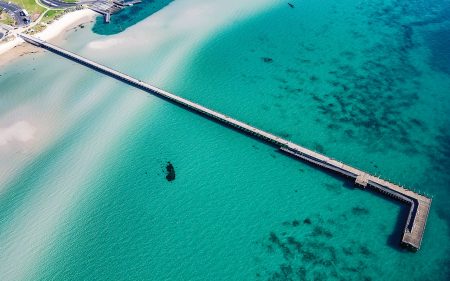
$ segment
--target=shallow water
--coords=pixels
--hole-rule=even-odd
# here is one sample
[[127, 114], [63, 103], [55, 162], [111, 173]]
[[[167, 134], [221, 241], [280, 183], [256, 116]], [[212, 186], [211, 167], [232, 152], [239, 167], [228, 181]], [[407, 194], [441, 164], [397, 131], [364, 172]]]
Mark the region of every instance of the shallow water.
[[[7, 103], [0, 103], [0, 129], [24, 119], [34, 131], [32, 142], [9, 141], [6, 149], [0, 148], [5, 168], [0, 198], [0, 274], [2, 280], [137, 280], [334, 280], [443, 280], [447, 280], [449, 257], [449, 175], [446, 168], [450, 162], [448, 126], [450, 78], [434, 55], [447, 47], [435, 35], [448, 29], [447, 1], [339, 1], [292, 1], [294, 8], [279, 2], [269, 10], [270, 1], [262, 1], [260, 7], [242, 7], [231, 1], [218, 1], [215, 5], [196, 0], [182, 3], [176, 1], [149, 18], [116, 35], [100, 36], [85, 28], [69, 34], [63, 46], [168, 90], [385, 178], [434, 195], [433, 204], [421, 251], [414, 254], [398, 249], [404, 214], [402, 205], [375, 194], [357, 189], [343, 179], [282, 155], [273, 148], [185, 110], [51, 54], [26, 57], [1, 71], [2, 94]], [[170, 160], [177, 174], [174, 181], [166, 181], [166, 165]], [[205, 10], [212, 20], [194, 23], [192, 13], [202, 14]], [[134, 41], [129, 39], [150, 32], [156, 37]]]

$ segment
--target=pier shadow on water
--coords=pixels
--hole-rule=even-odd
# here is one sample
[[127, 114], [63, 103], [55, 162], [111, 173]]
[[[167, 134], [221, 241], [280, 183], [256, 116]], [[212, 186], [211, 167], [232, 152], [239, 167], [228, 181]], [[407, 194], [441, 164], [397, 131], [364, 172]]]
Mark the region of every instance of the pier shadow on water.
[[[409, 212], [409, 206], [405, 203], [398, 200], [375, 191], [372, 188], [368, 187], [362, 190], [371, 194], [367, 196], [375, 196], [388, 201], [401, 208], [397, 215], [396, 222], [386, 242], [388, 246], [400, 252], [406, 252], [407, 248], [402, 246], [401, 242], [405, 228], [406, 222], [408, 218]], [[354, 183], [354, 179], [345, 176], [329, 170], [323, 167], [318, 166], [312, 163], [306, 161], [302, 161], [293, 157], [289, 154], [280, 150], [277, 152], [286, 156], [286, 157], [290, 157], [311, 167], [315, 169], [320, 169], [324, 173], [330, 176], [335, 178], [339, 178], [343, 182], [342, 187], [353, 190], [360, 189]]]
[[[388, 201], [396, 206], [398, 206], [400, 210], [397, 214], [393, 213], [392, 216], [397, 215], [397, 218], [386, 243], [391, 248], [400, 252], [409, 252], [407, 248], [403, 246], [401, 242], [406, 225], [406, 222], [408, 218], [410, 208], [407, 204], [400, 201], [396, 199], [378, 192], [371, 188], [369, 187], [362, 190], [371, 194], [367, 196], [374, 196], [384, 200]], [[352, 181], [352, 180], [348, 178], [344, 180], [343, 187], [354, 190], [359, 188]], [[336, 174], [330, 173], [328, 174], [336, 176]]]
[[[406, 225], [406, 222], [408, 218], [410, 208], [407, 204], [388, 196], [381, 194], [370, 188], [366, 188], [365, 192], [366, 191], [370, 193], [370, 196], [374, 196], [384, 199], [382, 200], [387, 200], [392, 203], [399, 207], [400, 207], [400, 211], [397, 213], [397, 217], [395, 225], [394, 225], [391, 233], [386, 241], [388, 246], [398, 251], [403, 252], [407, 252], [407, 247], [402, 246], [401, 242]], [[391, 214], [394, 215], [396, 214]]]

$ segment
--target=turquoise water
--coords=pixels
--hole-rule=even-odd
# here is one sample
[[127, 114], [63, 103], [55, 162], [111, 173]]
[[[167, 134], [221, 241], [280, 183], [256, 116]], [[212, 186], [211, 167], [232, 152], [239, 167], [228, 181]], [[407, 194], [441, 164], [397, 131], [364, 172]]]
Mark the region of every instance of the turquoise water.
[[[403, 206], [375, 194], [357, 189], [343, 179], [282, 155], [267, 145], [51, 54], [26, 57], [1, 70], [2, 96], [6, 102], [0, 104], [0, 128], [7, 127], [11, 120], [25, 120], [36, 128], [37, 144], [19, 143], [0, 151], [11, 164], [1, 163], [7, 169], [0, 194], [0, 280], [394, 280], [447, 280], [449, 259], [449, 175], [446, 169], [450, 162], [448, 126], [450, 77], [443, 62], [450, 47], [439, 37], [449, 29], [449, 1], [374, 1], [368, 2], [349, 1], [292, 1], [294, 8], [282, 2], [238, 20], [244, 8], [231, 9], [232, 24], [217, 29], [188, 48], [180, 35], [136, 46], [122, 37], [151, 32], [152, 17], [111, 38], [126, 41], [110, 52], [89, 47], [86, 42], [105, 40], [85, 28], [69, 34], [63, 46], [222, 112], [393, 181], [435, 195], [422, 247], [416, 254], [398, 248], [404, 216]], [[159, 12], [172, 16], [178, 9], [182, 24], [184, 6], [176, 1]], [[223, 0], [215, 14], [205, 8], [213, 20], [235, 3]], [[166, 181], [166, 164], [170, 161], [175, 166], [176, 180]], [[183, 59], [170, 60], [185, 48]], [[191, 1], [188, 5], [202, 5], [206, 1]], [[194, 29], [189, 37], [198, 37]]]
[[125, 30], [129, 27], [148, 17], [166, 6], [174, 0], [144, 0], [140, 3], [126, 8], [113, 15], [109, 24], [105, 24], [103, 17], [97, 17], [94, 26], [92, 27], [92, 31], [98, 34], [105, 35], [117, 34]]

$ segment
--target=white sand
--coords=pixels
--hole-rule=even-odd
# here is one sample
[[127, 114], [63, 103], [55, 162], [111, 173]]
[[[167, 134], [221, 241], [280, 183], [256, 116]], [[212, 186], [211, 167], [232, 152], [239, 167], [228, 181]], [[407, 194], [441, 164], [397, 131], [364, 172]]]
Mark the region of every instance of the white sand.
[[27, 122], [22, 120], [22, 121], [17, 122], [6, 128], [0, 128], [0, 146], [2, 146], [14, 141], [22, 142], [26, 142], [34, 138], [35, 128], [32, 126]]
[[87, 22], [94, 18], [98, 14], [91, 10], [87, 9], [82, 9], [84, 10], [79, 10], [66, 14], [60, 18], [49, 25], [46, 29], [39, 33], [34, 36], [44, 40], [50, 40], [56, 37], [65, 31], [78, 25], [82, 23]]

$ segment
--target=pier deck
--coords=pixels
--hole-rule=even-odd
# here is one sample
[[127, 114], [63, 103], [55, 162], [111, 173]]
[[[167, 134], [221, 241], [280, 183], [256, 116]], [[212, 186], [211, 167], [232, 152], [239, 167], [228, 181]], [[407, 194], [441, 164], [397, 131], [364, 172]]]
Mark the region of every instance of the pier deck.
[[110, 76], [116, 79], [127, 83], [135, 87], [158, 96], [210, 118], [228, 126], [232, 127], [239, 131], [253, 136], [271, 144], [277, 147], [282, 151], [295, 158], [301, 159], [324, 168], [353, 179], [357, 185], [363, 188], [370, 188], [378, 192], [380, 192], [405, 203], [409, 206], [409, 212], [401, 241], [403, 245], [417, 251], [420, 248], [432, 200], [429, 198], [373, 176], [343, 163], [308, 149], [289, 141], [213, 110], [168, 92], [110, 68], [100, 64], [39, 39], [25, 34], [20, 35], [25, 41], [48, 50]]

